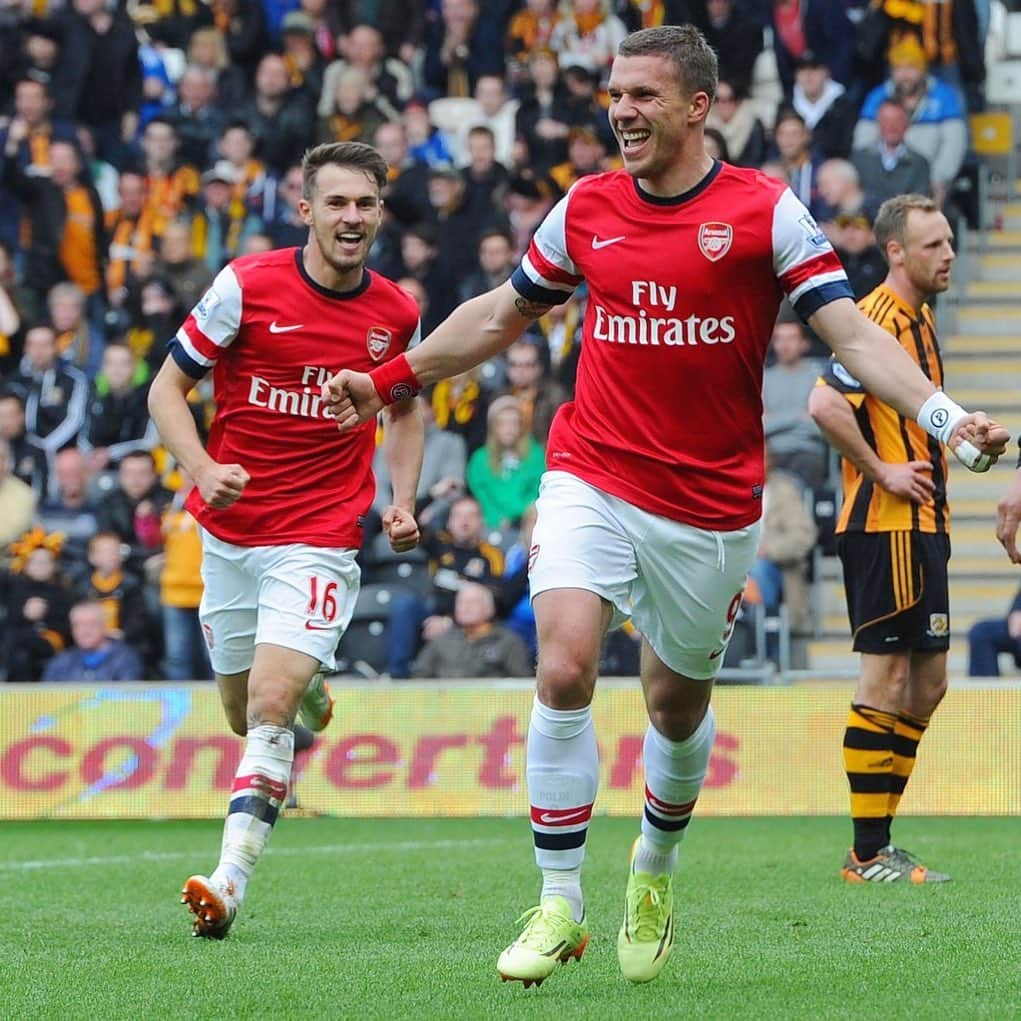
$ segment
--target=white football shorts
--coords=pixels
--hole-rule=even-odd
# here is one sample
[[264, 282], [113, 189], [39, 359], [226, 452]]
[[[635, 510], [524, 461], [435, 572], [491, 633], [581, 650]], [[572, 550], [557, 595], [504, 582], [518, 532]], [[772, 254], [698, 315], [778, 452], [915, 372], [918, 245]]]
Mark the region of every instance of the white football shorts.
[[205, 587], [198, 612], [215, 672], [224, 676], [250, 670], [256, 644], [267, 643], [299, 651], [319, 660], [328, 671], [335, 666], [334, 650], [351, 620], [360, 585], [360, 570], [355, 560], [356, 550], [324, 548], [302, 544], [244, 547], [224, 542], [202, 529], [203, 551], [202, 576]]
[[760, 523], [739, 530], [719, 532], [697, 528], [639, 509], [626, 501], [608, 494], [564, 471], [547, 471], [542, 478], [531, 548], [529, 577], [531, 597], [552, 589], [577, 588], [596, 593], [614, 607], [613, 628], [631, 618], [659, 657], [671, 670], [694, 679], [711, 679], [718, 673], [733, 629], [747, 577], [759, 547]]

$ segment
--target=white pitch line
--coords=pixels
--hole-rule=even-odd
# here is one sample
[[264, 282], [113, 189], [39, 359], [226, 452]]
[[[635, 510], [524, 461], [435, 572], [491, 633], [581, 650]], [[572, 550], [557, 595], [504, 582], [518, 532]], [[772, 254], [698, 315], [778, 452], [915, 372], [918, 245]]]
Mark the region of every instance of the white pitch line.
[[[496, 839], [476, 839], [469, 840], [407, 841], [392, 843], [322, 845], [303, 848], [267, 848], [265, 854], [271, 856], [300, 856], [314, 854], [368, 853], [468, 847], [494, 846], [504, 842]], [[0, 872], [27, 871], [48, 868], [69, 868], [141, 863], [146, 862], [178, 860], [195, 857], [195, 851], [183, 852], [145, 852], [129, 855], [118, 855], [55, 859], [44, 859], [9, 862], [0, 862]]]

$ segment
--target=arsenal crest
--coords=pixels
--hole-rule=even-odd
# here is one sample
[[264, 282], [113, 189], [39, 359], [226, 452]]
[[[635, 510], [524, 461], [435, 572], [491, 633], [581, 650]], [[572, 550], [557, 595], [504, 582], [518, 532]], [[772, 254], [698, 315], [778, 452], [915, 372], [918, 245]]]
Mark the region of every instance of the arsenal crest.
[[718, 261], [726, 255], [732, 245], [733, 237], [733, 228], [730, 224], [719, 222], [702, 223], [699, 228], [698, 241], [699, 247], [702, 253], [709, 261], [714, 262]]
[[392, 336], [391, 332], [383, 327], [373, 326], [367, 331], [367, 346], [369, 355], [375, 361], [380, 361], [387, 353], [391, 344]]

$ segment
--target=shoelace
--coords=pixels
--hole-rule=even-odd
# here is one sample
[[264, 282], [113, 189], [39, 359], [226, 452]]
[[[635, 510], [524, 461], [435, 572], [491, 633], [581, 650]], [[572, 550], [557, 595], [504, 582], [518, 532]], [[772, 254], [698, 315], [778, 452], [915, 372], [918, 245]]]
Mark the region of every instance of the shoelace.
[[528, 910], [515, 923], [525, 927], [518, 941], [521, 945], [541, 951], [547, 950], [556, 935], [556, 922], [564, 917], [540, 904]]
[[643, 942], [659, 940], [662, 936], [663, 928], [663, 898], [661, 892], [655, 885], [643, 883], [635, 883], [636, 903], [632, 928], [636, 939]]

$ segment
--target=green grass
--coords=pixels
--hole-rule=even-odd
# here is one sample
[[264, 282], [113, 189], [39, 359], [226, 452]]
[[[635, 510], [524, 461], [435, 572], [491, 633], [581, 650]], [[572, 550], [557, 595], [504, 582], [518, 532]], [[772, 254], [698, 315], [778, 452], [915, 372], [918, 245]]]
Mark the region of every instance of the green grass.
[[537, 991], [497, 980], [495, 956], [516, 935], [515, 918], [536, 899], [528, 824], [519, 820], [283, 820], [261, 864], [233, 933], [222, 943], [190, 939], [188, 916], [175, 893], [188, 873], [213, 867], [221, 827], [210, 822], [3, 823], [0, 832], [0, 1018], [180, 1018], [523, 1019], [845, 1019], [882, 1021], [1021, 1017], [1021, 887], [1018, 882], [1019, 823], [1016, 819], [904, 819], [896, 825], [899, 841], [955, 876], [945, 887], [847, 886], [837, 877], [850, 826], [842, 819], [697, 819], [684, 846], [678, 886], [678, 944], [673, 958], [658, 982], [636, 988], [619, 977], [615, 954], [626, 854], [636, 824], [600, 818], [593, 825], [585, 874], [592, 939], [583, 961], [563, 967]]

